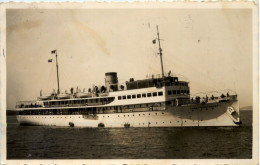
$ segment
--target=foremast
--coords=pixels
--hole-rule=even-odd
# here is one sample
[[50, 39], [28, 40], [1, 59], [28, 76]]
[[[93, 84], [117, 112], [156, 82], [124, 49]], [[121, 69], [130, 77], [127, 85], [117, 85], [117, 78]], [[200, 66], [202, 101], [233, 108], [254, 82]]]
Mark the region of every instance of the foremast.
[[158, 53], [160, 56], [161, 68], [162, 74], [162, 78], [164, 78], [164, 70], [162, 56], [162, 50], [160, 42], [161, 38], [160, 40], [158, 25], [156, 26], [157, 30], [157, 35], [158, 39], [157, 37], [159, 48], [159, 53]]

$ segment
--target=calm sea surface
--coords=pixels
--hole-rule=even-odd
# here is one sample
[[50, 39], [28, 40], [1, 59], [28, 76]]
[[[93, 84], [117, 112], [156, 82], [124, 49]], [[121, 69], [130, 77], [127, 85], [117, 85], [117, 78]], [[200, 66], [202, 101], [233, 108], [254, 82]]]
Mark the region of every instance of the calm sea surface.
[[241, 118], [244, 124], [240, 127], [208, 127], [172, 128], [118, 128], [114, 129], [102, 128], [82, 128], [58, 127], [36, 126], [20, 126], [17, 121], [15, 116], [7, 116], [7, 159], [87, 159], [118, 158], [125, 159], [165, 159], [214, 158], [252, 158], [252, 111], [241, 111]]

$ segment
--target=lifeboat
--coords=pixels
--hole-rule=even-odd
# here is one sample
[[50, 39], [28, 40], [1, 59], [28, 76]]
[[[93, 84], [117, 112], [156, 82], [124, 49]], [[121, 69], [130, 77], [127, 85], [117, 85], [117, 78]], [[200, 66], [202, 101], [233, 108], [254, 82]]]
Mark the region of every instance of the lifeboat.
[[40, 99], [38, 100], [50, 100], [51, 99], [51, 95], [46, 95], [44, 96], [37, 97]]
[[100, 93], [99, 96], [103, 97], [104, 96], [108, 96], [108, 93]]
[[59, 99], [69, 99], [70, 98], [70, 94], [58, 94], [57, 97]]
[[76, 98], [87, 98], [92, 96], [90, 95], [92, 94], [83, 92], [79, 92], [75, 94]]

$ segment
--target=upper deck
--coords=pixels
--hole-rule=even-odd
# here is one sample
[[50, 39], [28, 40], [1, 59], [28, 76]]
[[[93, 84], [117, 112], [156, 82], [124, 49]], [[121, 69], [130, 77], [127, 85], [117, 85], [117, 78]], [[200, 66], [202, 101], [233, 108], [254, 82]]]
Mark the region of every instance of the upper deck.
[[[174, 98], [189, 98], [189, 89], [188, 82], [178, 80], [178, 77], [174, 77], [170, 75], [167, 77], [157, 76], [156, 78], [153, 76], [150, 78], [135, 81], [132, 77], [129, 82], [126, 82], [126, 88], [119, 86], [117, 80], [117, 76], [115, 72], [109, 72], [111, 73], [106, 73], [105, 86], [98, 87], [98, 86], [93, 87], [93, 89], [89, 89], [88, 92], [81, 92], [77, 89], [75, 93], [73, 89], [71, 89], [71, 93], [59, 94], [53, 93], [49, 95], [45, 96], [41, 96], [35, 101], [17, 102], [16, 108], [20, 109], [29, 108], [38, 108], [61, 107], [69, 107], [88, 106], [113, 105], [120, 105], [148, 103], [157, 102], [162, 102]], [[171, 90], [173, 94], [169, 97], [169, 90]]]

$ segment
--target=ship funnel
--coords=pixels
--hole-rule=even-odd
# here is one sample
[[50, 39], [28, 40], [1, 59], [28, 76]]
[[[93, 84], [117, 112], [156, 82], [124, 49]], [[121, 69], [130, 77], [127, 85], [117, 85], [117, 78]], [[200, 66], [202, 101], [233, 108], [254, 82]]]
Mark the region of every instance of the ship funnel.
[[115, 72], [107, 72], [109, 73], [105, 73], [105, 85], [108, 92], [111, 91], [117, 91], [118, 89], [118, 82], [117, 73]]

